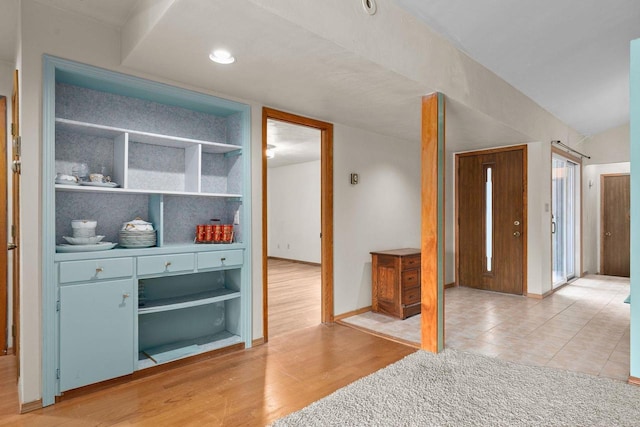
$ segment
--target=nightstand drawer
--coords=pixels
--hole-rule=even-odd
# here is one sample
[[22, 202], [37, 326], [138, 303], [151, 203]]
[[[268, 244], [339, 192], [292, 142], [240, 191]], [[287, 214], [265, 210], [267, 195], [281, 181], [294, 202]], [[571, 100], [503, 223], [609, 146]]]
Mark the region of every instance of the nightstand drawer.
[[421, 298], [421, 289], [420, 287], [417, 287], [409, 289], [403, 291], [402, 298], [402, 304], [407, 305], [411, 305], [417, 303], [419, 303]]
[[416, 254], [418, 255], [414, 255], [403, 257], [402, 260], [402, 270], [404, 270], [414, 268], [419, 268], [421, 265], [421, 258], [420, 254]]
[[203, 252], [197, 253], [197, 265], [198, 269], [205, 269], [232, 266], [240, 266], [243, 262], [243, 250], [231, 250], [229, 251]]
[[133, 258], [106, 258], [102, 259], [75, 261], [60, 262], [59, 273], [59, 283], [65, 283], [120, 278], [131, 277], [133, 274]]
[[414, 287], [419, 286], [420, 282], [420, 269], [413, 269], [415, 270], [404, 271], [401, 273], [402, 281], [402, 288], [405, 289]]
[[139, 257], [137, 263], [137, 275], [163, 274], [178, 272], [193, 271], [195, 267], [194, 253], [187, 253], [185, 254], [174, 254]]

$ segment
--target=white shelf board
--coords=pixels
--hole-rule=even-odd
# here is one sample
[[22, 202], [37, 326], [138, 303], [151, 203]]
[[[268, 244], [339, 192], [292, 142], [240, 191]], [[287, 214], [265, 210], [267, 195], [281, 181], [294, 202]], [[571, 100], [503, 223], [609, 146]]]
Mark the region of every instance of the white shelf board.
[[240, 297], [240, 292], [224, 288], [223, 288], [182, 296], [152, 300], [146, 300], [145, 305], [138, 308], [139, 315], [174, 310], [205, 305], [228, 300]]
[[[207, 352], [223, 348], [244, 342], [240, 336], [231, 333], [227, 331], [224, 331], [219, 333], [178, 342], [162, 346], [163, 353], [167, 353], [173, 351], [176, 357], [168, 359], [164, 363]], [[137, 369], [139, 370], [159, 365], [143, 353], [149, 349], [141, 349], [139, 356]], [[193, 347], [195, 344], [197, 347], [197, 352]], [[187, 349], [188, 351], [183, 352], [182, 349]]]
[[55, 119], [57, 129], [65, 131], [82, 133], [95, 136], [114, 138], [119, 135], [125, 133], [129, 134], [129, 141], [169, 147], [184, 148], [197, 144], [201, 145], [204, 152], [211, 153], [227, 153], [242, 150], [240, 146], [223, 143], [172, 136], [139, 131], [89, 123], [60, 118]]
[[86, 192], [99, 193], [99, 192], [110, 193], [133, 194], [157, 194], [183, 196], [190, 196], [222, 198], [242, 198], [242, 194], [220, 193], [192, 192], [170, 191], [139, 189], [133, 189], [118, 187], [115, 188], [73, 185], [56, 184], [55, 189], [59, 191]]

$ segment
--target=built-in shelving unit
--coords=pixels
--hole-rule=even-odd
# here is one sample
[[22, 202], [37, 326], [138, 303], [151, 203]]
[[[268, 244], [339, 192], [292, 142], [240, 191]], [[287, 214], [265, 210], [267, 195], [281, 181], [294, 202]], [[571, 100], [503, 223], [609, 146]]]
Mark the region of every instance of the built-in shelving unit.
[[[43, 91], [43, 370], [43, 406], [53, 404], [55, 396], [65, 391], [193, 355], [230, 347], [250, 347], [250, 210], [250, 109], [247, 105], [69, 61], [45, 56]], [[96, 231], [106, 241], [117, 242], [121, 225], [137, 217], [153, 222], [158, 244], [151, 248], [56, 253], [56, 245], [66, 243], [61, 237], [72, 235], [72, 219], [94, 219], [98, 223]], [[198, 245], [194, 243], [196, 225], [208, 223], [214, 217], [224, 224], [234, 224], [233, 244]], [[71, 175], [79, 164], [87, 164], [90, 174], [107, 170], [116, 187], [54, 184], [56, 174]]]
[[195, 294], [164, 298], [156, 300], [146, 301], [143, 306], [139, 307], [138, 312], [140, 314], [154, 313], [158, 312], [182, 309], [224, 301], [240, 297], [240, 292], [223, 288], [219, 289], [200, 292]]

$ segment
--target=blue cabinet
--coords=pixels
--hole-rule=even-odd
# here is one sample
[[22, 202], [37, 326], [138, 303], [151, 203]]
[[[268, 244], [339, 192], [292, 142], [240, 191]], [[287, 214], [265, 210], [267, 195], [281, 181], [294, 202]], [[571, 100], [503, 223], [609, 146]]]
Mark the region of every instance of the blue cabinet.
[[59, 334], [60, 348], [60, 392], [116, 377], [132, 373], [134, 369], [134, 288], [133, 279], [128, 279], [60, 286], [60, 330]]
[[[251, 347], [250, 233], [251, 229], [250, 185], [250, 109], [248, 105], [45, 55], [43, 77], [43, 284], [43, 406], [51, 405], [61, 392], [123, 375], [175, 359], [230, 346]], [[103, 251], [93, 248], [69, 248], [65, 241], [72, 234], [71, 221], [77, 219], [97, 220], [97, 232], [106, 242], [119, 243], [121, 224], [139, 216], [153, 224], [156, 233], [155, 246], [125, 244]], [[195, 244], [196, 225], [208, 223], [213, 218], [234, 226], [232, 243]], [[90, 173], [107, 170], [112, 182], [69, 184], [68, 180], [53, 180], [58, 175], [69, 175], [86, 163]]]

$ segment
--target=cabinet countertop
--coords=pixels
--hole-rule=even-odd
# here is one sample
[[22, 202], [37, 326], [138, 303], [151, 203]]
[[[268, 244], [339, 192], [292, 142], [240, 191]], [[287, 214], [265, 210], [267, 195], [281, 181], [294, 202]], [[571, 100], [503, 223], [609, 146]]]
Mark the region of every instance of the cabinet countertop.
[[410, 248], [404, 248], [400, 249], [397, 249], [381, 251], [374, 251], [369, 253], [375, 255], [382, 255], [401, 256], [416, 255], [420, 255], [421, 251], [420, 249]]
[[245, 249], [244, 243], [234, 243], [232, 244], [201, 244], [167, 245], [160, 247], [153, 247], [136, 249], [118, 248], [103, 251], [87, 252], [65, 253], [56, 253], [54, 259], [56, 262], [63, 261], [70, 261], [90, 259], [97, 259], [136, 256], [157, 255], [183, 253], [221, 251]]

